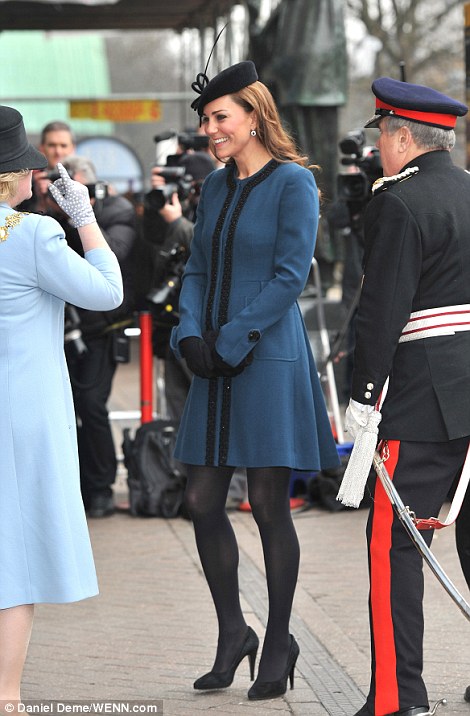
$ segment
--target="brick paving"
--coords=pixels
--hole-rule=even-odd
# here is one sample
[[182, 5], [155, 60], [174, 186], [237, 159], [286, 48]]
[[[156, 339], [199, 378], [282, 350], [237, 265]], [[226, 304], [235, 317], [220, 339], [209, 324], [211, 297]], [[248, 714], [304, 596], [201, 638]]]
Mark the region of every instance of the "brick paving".
[[[291, 625], [301, 647], [294, 689], [279, 699], [263, 702], [249, 702], [245, 694], [250, 685], [247, 659], [240, 666], [230, 689], [200, 694], [192, 689], [192, 681], [211, 667], [217, 640], [215, 615], [196, 552], [191, 523], [181, 518], [172, 520], [134, 518], [124, 511], [89, 523], [100, 584], [100, 597], [69, 605], [39, 605], [23, 682], [23, 699], [72, 700], [163, 700], [165, 716], [189, 716], [206, 710], [216, 714], [234, 714], [316, 716], [351, 716], [362, 705], [369, 680], [369, 652], [367, 602], [367, 568], [364, 532], [366, 511], [330, 513], [315, 506], [294, 516], [303, 554]], [[425, 677], [431, 700], [446, 696], [449, 705], [439, 713], [470, 715], [470, 705], [464, 702], [463, 693], [470, 680], [469, 623], [445, 593], [426, 567]], [[266, 598], [262, 555], [257, 530], [250, 514], [234, 511], [230, 514], [240, 545], [240, 581], [243, 605], [249, 623], [262, 637], [266, 616]], [[136, 357], [129, 366], [119, 366], [110, 406], [114, 410], [133, 410], [139, 407]], [[436, 535], [432, 549], [464, 596], [467, 592], [456, 554], [452, 526]], [[126, 502], [125, 473], [121, 468], [116, 487], [116, 502]], [[122, 427], [133, 421], [121, 421], [114, 424], [118, 454]]]

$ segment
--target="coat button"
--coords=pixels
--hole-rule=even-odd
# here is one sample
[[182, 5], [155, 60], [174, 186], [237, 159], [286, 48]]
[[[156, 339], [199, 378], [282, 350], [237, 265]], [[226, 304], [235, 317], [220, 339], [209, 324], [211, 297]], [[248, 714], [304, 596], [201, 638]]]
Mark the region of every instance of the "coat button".
[[251, 342], [256, 342], [260, 339], [261, 335], [259, 330], [255, 329], [254, 330], [250, 330], [248, 334], [248, 340]]
[[367, 389], [371, 391], [372, 389], [373, 391], [374, 385], [374, 384], [370, 382], [371, 383], [368, 383], [366, 387], [367, 387]]
[[366, 399], [370, 399], [372, 394], [371, 393], [370, 391], [366, 391], [364, 394], [364, 396]]

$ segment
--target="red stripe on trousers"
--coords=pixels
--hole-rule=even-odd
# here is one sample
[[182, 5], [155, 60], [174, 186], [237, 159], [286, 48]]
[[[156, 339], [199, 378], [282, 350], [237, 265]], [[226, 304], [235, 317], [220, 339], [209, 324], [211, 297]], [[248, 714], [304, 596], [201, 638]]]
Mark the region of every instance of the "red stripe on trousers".
[[[379, 716], [399, 710], [399, 698], [396, 671], [396, 655], [391, 600], [391, 576], [390, 553], [392, 538], [393, 508], [379, 479], [378, 478], [375, 493], [373, 520], [370, 547], [370, 574], [371, 606], [375, 660], [375, 715]], [[399, 455], [400, 441], [390, 441], [388, 444], [390, 455], [386, 463], [388, 473], [392, 480]]]

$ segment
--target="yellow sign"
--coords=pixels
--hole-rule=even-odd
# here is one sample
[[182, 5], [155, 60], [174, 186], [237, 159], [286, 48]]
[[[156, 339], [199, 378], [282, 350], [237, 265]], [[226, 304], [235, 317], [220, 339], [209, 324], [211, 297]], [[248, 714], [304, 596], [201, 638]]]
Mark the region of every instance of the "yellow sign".
[[69, 113], [71, 118], [78, 119], [92, 119], [100, 121], [125, 122], [148, 122], [159, 121], [162, 115], [160, 102], [156, 100], [97, 100], [91, 101], [71, 100]]

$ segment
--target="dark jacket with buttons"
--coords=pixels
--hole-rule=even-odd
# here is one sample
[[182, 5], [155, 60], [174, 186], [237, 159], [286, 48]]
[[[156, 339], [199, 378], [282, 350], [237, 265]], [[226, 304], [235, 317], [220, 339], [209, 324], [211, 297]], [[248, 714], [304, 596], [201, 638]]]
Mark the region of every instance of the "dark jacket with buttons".
[[406, 166], [419, 166], [419, 172], [388, 187], [373, 198], [368, 207], [365, 219], [365, 237], [364, 282], [357, 316], [352, 398], [362, 403], [375, 404], [388, 375], [391, 379], [382, 411], [380, 437], [399, 440], [440, 442], [470, 435], [470, 331], [448, 336], [431, 337], [404, 343], [397, 342], [412, 311], [470, 303], [470, 175], [453, 165], [449, 151], [433, 151], [420, 156]]

